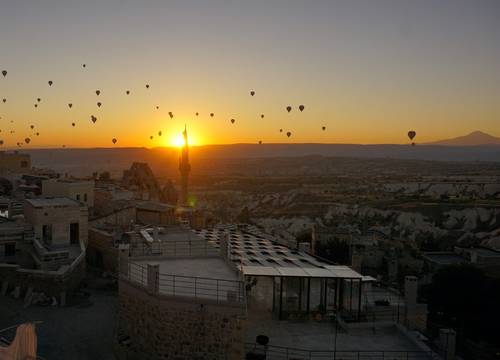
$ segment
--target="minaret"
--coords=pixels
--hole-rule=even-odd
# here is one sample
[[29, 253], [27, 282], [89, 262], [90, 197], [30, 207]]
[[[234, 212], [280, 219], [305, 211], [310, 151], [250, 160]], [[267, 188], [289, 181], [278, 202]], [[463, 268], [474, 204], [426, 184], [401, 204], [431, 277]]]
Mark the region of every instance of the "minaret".
[[189, 163], [189, 149], [188, 142], [187, 129], [185, 125], [185, 129], [183, 132], [184, 143], [182, 147], [181, 154], [179, 161], [179, 169], [181, 176], [181, 191], [179, 199], [179, 206], [188, 206], [187, 200], [188, 196], [188, 182], [189, 174], [191, 167]]

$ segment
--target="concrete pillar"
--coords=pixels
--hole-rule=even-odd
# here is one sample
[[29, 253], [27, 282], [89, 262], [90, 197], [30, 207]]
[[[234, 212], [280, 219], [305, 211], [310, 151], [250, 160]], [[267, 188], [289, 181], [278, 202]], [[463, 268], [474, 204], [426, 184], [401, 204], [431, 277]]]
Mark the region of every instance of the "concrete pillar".
[[64, 291], [60, 293], [60, 306], [62, 307], [66, 306], [66, 292]]
[[7, 281], [3, 281], [2, 283], [1, 294], [5, 296], [7, 292], [8, 288], [8, 283]]
[[157, 264], [147, 264], [147, 288], [149, 293], [154, 295], [159, 293], [159, 265]]
[[443, 328], [439, 330], [440, 337], [441, 353], [443, 360], [451, 360], [455, 359], [456, 339], [456, 332], [451, 329]]
[[397, 259], [394, 259], [392, 258], [388, 260], [388, 278], [390, 282], [394, 282], [397, 281], [398, 269], [398, 264]]
[[407, 327], [412, 328], [411, 324], [415, 323], [417, 312], [417, 300], [418, 280], [416, 276], [405, 276], [405, 295], [406, 311], [406, 315]]
[[361, 273], [361, 270], [363, 258], [362, 254], [356, 253], [358, 252], [353, 252], [352, 256], [351, 257], [351, 268], [356, 271], [360, 273]]
[[119, 257], [118, 262], [119, 270], [118, 268], [119, 275], [128, 278], [129, 270], [129, 245], [121, 244], [118, 249], [119, 253], [118, 255]]

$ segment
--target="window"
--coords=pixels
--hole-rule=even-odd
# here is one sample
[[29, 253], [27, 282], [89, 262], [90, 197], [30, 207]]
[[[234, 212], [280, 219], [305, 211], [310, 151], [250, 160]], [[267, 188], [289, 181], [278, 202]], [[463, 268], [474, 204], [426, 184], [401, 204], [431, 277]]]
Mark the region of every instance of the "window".
[[52, 225], [43, 225], [42, 228], [42, 240], [45, 242], [50, 244], [52, 241]]
[[79, 223], [71, 223], [70, 226], [70, 243], [73, 244], [79, 244]]
[[15, 243], [7, 243], [9, 244], [5, 244], [5, 256], [9, 257], [10, 256], [15, 256], [16, 248]]
[[76, 196], [76, 200], [79, 201], [80, 201], [80, 194], [77, 194]]
[[28, 166], [28, 162], [26, 161], [21, 161], [21, 168], [27, 168]]
[[87, 202], [88, 199], [87, 194], [86, 192], [84, 195], [84, 202]]

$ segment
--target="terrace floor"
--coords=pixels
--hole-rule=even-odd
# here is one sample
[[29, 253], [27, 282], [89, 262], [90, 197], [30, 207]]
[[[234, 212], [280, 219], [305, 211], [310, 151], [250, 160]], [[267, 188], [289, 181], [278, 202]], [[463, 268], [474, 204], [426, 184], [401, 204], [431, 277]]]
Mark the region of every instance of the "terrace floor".
[[[248, 324], [245, 341], [249, 343], [255, 342], [256, 336], [261, 334], [269, 337], [269, 345], [274, 346], [294, 348], [309, 350], [319, 350], [330, 351], [335, 350], [335, 324], [327, 322], [303, 321], [293, 321], [263, 320], [261, 317], [259, 320]], [[342, 351], [417, 351], [421, 350], [408, 339], [397, 331], [396, 327], [382, 327], [384, 328], [350, 330], [348, 333], [339, 328], [336, 341], [337, 345], [337, 350]]]

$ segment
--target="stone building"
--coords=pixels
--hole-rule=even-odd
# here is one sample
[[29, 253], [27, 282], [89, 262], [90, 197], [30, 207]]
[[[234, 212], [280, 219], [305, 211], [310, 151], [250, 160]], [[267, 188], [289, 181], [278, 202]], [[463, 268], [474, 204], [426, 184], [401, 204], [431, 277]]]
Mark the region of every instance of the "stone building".
[[89, 208], [94, 208], [94, 181], [67, 179], [48, 179], [42, 181], [42, 196], [47, 197], [66, 197], [84, 203]]
[[246, 312], [245, 288], [239, 268], [228, 260], [225, 252], [213, 247], [190, 231], [176, 227], [161, 229], [153, 228], [138, 230], [127, 248], [123, 248], [120, 257], [119, 304], [119, 323], [118, 330], [120, 345], [117, 349], [128, 359], [198, 359], [217, 360], [222, 359], [239, 360], [244, 358], [244, 320]]
[[16, 151], [9, 153], [2, 151], [0, 154], [0, 174], [5, 173], [25, 173], [30, 171], [31, 167], [31, 159], [29, 154], [22, 154]]

